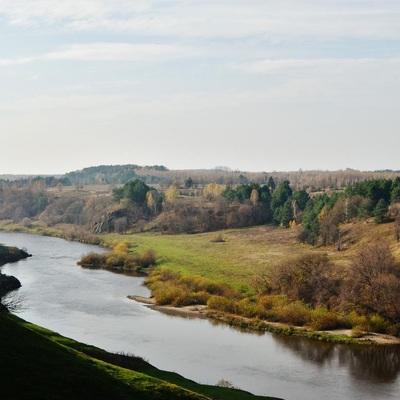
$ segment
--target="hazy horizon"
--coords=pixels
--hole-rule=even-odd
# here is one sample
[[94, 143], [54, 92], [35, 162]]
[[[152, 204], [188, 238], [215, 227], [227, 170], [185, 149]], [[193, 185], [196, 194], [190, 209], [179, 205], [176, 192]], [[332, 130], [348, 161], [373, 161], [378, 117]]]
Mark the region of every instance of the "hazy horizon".
[[400, 3], [392, 0], [335, 0], [328, 2], [305, 0], [237, 0], [203, 1], [117, 0], [55, 1], [2, 0], [0, 6], [0, 86], [0, 105], [2, 152], [0, 174], [61, 174], [91, 166], [125, 164], [164, 165], [171, 169], [212, 169], [218, 165], [228, 165], [232, 170], [255, 171], [339, 170], [348, 168], [362, 171], [399, 170], [400, 118], [398, 107], [400, 96]]
[[[307, 169], [289, 170], [273, 170], [269, 171], [261, 170], [258, 171], [254, 170], [246, 170], [232, 169], [228, 166], [209, 168], [196, 168], [172, 169], [167, 166], [163, 165], [165, 167], [170, 171], [214, 171], [212, 170], [236, 173], [261, 173], [270, 174], [279, 173], [322, 172], [333, 173], [350, 171], [364, 173], [372, 173], [387, 172], [400, 173], [400, 169], [396, 170], [391, 169], [369, 170], [360, 170], [348, 168], [344, 168], [333, 170], [312, 169], [306, 170]], [[91, 166], [86, 166], [80, 169], [75, 169], [58, 173], [10, 173], [0, 173], [0, 179], [6, 179], [9, 177], [23, 177], [51, 176], [60, 177], [72, 172], [78, 172], [88, 168], [101, 166], [99, 165], [93, 165]], [[141, 165], [140, 167], [152, 166], [150, 165]], [[119, 164], [113, 164], [114, 167]], [[128, 164], [120, 164], [124, 166]], [[104, 165], [106, 166], [112, 166], [111, 165]]]

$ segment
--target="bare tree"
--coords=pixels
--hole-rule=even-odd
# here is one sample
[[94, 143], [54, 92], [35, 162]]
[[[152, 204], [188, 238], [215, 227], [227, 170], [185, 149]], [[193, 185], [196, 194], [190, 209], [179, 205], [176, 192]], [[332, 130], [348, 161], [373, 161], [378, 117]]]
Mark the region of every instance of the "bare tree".
[[343, 288], [342, 297], [343, 307], [355, 309], [363, 313], [375, 313], [397, 324], [400, 320], [400, 265], [396, 260], [387, 244], [383, 242], [375, 242], [364, 246], [354, 257], [349, 271], [349, 275], [346, 283]]

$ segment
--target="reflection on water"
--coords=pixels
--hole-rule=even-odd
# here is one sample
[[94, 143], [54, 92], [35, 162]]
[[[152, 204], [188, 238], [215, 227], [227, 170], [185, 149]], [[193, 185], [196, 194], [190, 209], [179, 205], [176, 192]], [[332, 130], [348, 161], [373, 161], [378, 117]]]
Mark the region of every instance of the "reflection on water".
[[345, 354], [343, 358], [345, 363], [349, 363], [349, 370], [353, 377], [359, 380], [366, 380], [372, 382], [389, 382], [397, 379], [400, 369], [400, 355], [398, 346], [376, 346], [372, 347], [360, 348], [361, 347], [352, 348], [346, 351], [346, 349], [341, 349], [341, 355]]
[[398, 345], [386, 346], [343, 345], [323, 342], [307, 339], [302, 337], [292, 337], [273, 335], [275, 341], [284, 349], [290, 351], [305, 362], [315, 364], [319, 366], [331, 365], [337, 362], [341, 367], [345, 366], [354, 379], [378, 383], [383, 382], [391, 382], [397, 379], [400, 372], [400, 348]]

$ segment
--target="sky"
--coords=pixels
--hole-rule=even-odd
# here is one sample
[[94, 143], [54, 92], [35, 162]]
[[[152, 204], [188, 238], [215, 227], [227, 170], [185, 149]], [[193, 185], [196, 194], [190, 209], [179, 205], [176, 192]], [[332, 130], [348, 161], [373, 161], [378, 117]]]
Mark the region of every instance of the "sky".
[[134, 0], [0, 0], [0, 174], [60, 174], [92, 166], [117, 164], [164, 165], [170, 169], [192, 169], [222, 166], [243, 171], [339, 170], [349, 168], [361, 170], [400, 169], [400, 0]]

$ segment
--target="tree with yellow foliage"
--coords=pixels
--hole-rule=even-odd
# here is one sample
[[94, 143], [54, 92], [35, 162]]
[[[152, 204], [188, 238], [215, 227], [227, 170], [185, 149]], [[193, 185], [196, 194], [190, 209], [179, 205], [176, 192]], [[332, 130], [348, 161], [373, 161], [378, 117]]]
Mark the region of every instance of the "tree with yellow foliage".
[[215, 200], [222, 195], [222, 187], [216, 183], [210, 183], [204, 187], [202, 195], [205, 199], [211, 201], [211, 200]]
[[165, 197], [167, 202], [172, 202], [178, 198], [179, 193], [177, 188], [175, 185], [171, 185], [166, 191], [165, 193]]

